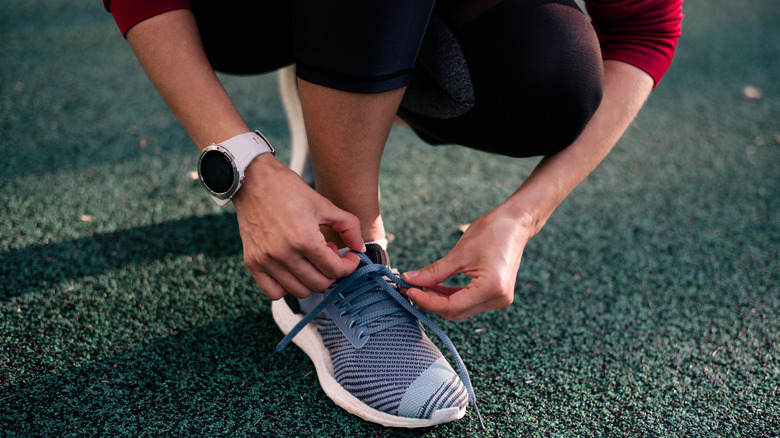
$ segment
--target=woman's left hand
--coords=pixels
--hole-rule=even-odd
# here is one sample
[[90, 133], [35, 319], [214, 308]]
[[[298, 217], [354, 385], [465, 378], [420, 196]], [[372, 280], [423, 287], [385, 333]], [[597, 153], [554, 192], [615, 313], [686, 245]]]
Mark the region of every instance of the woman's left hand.
[[[470, 225], [456, 245], [447, 255], [435, 262], [419, 270], [403, 273], [403, 280], [421, 289], [407, 289], [406, 294], [423, 310], [438, 314], [449, 320], [463, 319], [484, 311], [508, 307], [513, 301], [516, 278], [525, 245], [533, 234], [530, 217], [518, 218], [504, 214], [497, 208], [482, 216]], [[464, 288], [445, 286], [440, 283], [461, 272], [473, 280]]]

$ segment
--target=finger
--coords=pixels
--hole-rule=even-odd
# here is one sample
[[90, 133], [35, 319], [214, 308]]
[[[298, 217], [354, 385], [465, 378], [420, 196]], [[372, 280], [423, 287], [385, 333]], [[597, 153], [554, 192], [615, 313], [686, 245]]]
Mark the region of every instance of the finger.
[[348, 252], [342, 257], [340, 254], [338, 246], [334, 243], [328, 242], [327, 246], [332, 249], [334, 253], [338, 255], [342, 259], [347, 259], [343, 260], [345, 264], [346, 272], [345, 272], [338, 276], [338, 278], [351, 274], [357, 267], [360, 263], [360, 257], [352, 252]]
[[338, 277], [329, 277], [312, 264], [308, 259], [301, 258], [290, 261], [285, 267], [291, 273], [303, 284], [311, 291], [323, 291], [329, 287]]
[[424, 311], [437, 314], [450, 321], [454, 320], [463, 319], [489, 309], [482, 303], [463, 297], [463, 291], [454, 294], [449, 296], [442, 295], [430, 290], [426, 291], [418, 289], [412, 289], [407, 292], [407, 296], [420, 308]]
[[414, 301], [417, 306], [426, 311], [438, 314], [448, 320], [452, 320], [463, 319], [485, 311], [505, 307], [509, 304], [504, 304], [505, 300], [503, 296], [500, 296], [486, 299], [475, 284], [476, 281], [472, 281], [468, 286], [450, 295], [443, 295], [431, 290], [410, 289], [407, 293], [407, 296]]
[[290, 269], [276, 262], [269, 262], [264, 267], [265, 273], [270, 276], [288, 293], [298, 298], [306, 298], [312, 291], [312, 289], [304, 284]]
[[278, 300], [286, 295], [284, 288], [272, 277], [264, 272], [251, 273], [263, 293], [271, 300]]
[[405, 272], [402, 276], [403, 280], [415, 286], [432, 287], [441, 283], [450, 277], [460, 272], [461, 268], [460, 264], [454, 261], [452, 257], [446, 256], [433, 263], [416, 271]]
[[357, 217], [332, 205], [331, 208], [321, 210], [321, 225], [327, 225], [334, 231], [339, 234], [342, 240], [347, 247], [359, 252], [365, 252], [366, 250], [364, 241], [362, 237], [360, 222]]
[[326, 245], [329, 249], [331, 249], [334, 253], [338, 255], [339, 254], [339, 250], [337, 245], [335, 243], [331, 242], [327, 242]]
[[309, 262], [320, 272], [332, 280], [331, 282], [339, 278], [346, 276], [355, 271], [360, 261], [359, 257], [355, 254], [349, 253], [343, 257], [339, 256], [337, 248], [334, 253], [334, 251], [330, 245], [316, 247], [307, 257]]
[[[448, 296], [453, 294], [462, 289], [461, 287], [446, 286], [441, 284], [436, 285], [428, 286], [421, 288], [425, 291], [431, 291], [444, 296]], [[400, 289], [402, 293], [406, 293], [408, 289], [402, 287]]]

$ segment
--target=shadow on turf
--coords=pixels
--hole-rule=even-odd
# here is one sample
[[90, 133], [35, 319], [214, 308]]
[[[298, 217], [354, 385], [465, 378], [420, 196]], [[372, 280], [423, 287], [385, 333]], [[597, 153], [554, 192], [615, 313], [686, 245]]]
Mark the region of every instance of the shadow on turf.
[[[35, 378], [0, 389], [0, 436], [201, 436], [314, 437], [338, 424], [347, 436], [391, 436], [418, 437], [430, 429], [394, 430], [388, 435], [388, 428], [362, 421], [336, 406], [321, 390], [311, 364], [298, 348], [290, 348], [261, 370], [258, 365], [273, 349], [282, 336], [272, 320], [269, 305], [259, 311], [250, 311], [234, 318], [225, 318], [168, 336], [153, 338], [145, 345], [117, 347], [114, 352], [92, 359], [77, 349], [61, 351], [62, 359], [69, 364]], [[47, 369], [51, 365], [44, 363], [29, 363], [29, 367]]]
[[234, 213], [222, 213], [188, 218], [113, 232], [95, 234], [91, 236], [68, 241], [38, 245], [0, 253], [0, 299], [7, 299], [50, 284], [97, 274], [131, 264], [142, 263], [172, 255], [191, 255], [204, 254], [211, 258], [241, 253], [241, 243]]
[[[65, 436], [76, 430], [78, 435], [126, 436], [142, 434], [216, 436], [237, 430], [264, 429], [290, 409], [287, 403], [301, 400], [293, 387], [269, 392], [267, 385], [275, 385], [298, 364], [277, 365], [260, 371], [257, 365], [271, 350], [280, 336], [268, 313], [250, 312], [234, 319], [224, 319], [170, 336], [152, 340], [148, 344], [84, 363], [82, 357], [71, 357], [74, 364], [51, 374], [7, 388], [6, 396], [1, 389], [0, 424], [6, 424], [8, 434], [51, 436]], [[311, 376], [299, 383], [316, 390], [315, 378]], [[297, 377], [306, 374], [299, 371]]]

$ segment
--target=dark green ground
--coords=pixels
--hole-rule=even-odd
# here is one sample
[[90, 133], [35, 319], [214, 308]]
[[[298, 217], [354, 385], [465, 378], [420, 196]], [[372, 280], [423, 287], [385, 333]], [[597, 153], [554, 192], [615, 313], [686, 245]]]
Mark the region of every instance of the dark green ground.
[[[487, 430], [481, 433], [473, 413], [455, 424], [414, 432], [389, 431], [346, 414], [323, 395], [305, 355], [292, 346], [262, 371], [256, 368], [280, 338], [263, 297], [244, 268], [233, 210], [220, 210], [189, 176], [196, 163], [196, 151], [153, 90], [98, 0], [74, 7], [64, 0], [10, 0], [0, 10], [0, 286], [0, 436], [182, 435], [339, 436], [775, 436], [780, 432], [780, 143], [780, 7], [775, 0], [687, 0], [684, 33], [674, 65], [632, 128], [602, 166], [561, 206], [543, 232], [527, 245], [513, 306], [452, 324], [440, 320], [470, 368]], [[381, 180], [386, 225], [396, 238], [390, 249], [400, 269], [419, 267], [445, 253], [459, 237], [457, 227], [500, 202], [532, 168], [533, 161], [514, 162], [456, 148], [427, 148], [407, 131], [393, 131]], [[287, 132], [273, 77], [225, 79], [249, 122], [264, 131], [286, 156]], [[745, 84], [763, 89], [763, 99], [743, 98]]]

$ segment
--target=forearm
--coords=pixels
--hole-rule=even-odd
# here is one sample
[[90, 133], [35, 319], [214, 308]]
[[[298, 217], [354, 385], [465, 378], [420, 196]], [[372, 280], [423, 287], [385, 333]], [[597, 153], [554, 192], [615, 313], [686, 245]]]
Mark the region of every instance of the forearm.
[[618, 61], [605, 61], [603, 97], [601, 104], [584, 130], [574, 143], [562, 151], [544, 158], [520, 187], [499, 209], [507, 211], [512, 217], [525, 222], [525, 229], [530, 230], [531, 235], [538, 233], [555, 209], [563, 200], [604, 158], [620, 138], [640, 109], [653, 88], [653, 79], [645, 72], [631, 65]]
[[133, 26], [127, 33], [127, 38], [138, 59], [151, 81], [173, 113], [198, 147], [203, 148], [212, 142], [224, 140], [249, 130], [210, 65], [201, 43], [194, 17], [190, 10], [175, 10], [152, 17]]

